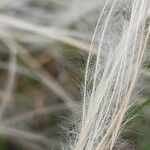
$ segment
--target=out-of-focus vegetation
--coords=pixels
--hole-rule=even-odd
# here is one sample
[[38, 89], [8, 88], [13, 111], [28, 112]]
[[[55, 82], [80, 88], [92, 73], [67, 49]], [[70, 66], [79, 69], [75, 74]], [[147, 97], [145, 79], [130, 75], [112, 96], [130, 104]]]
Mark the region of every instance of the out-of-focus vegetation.
[[[65, 127], [71, 130], [72, 126], [72, 121], [79, 119], [78, 114], [74, 117], [70, 111], [77, 105], [79, 105], [77, 113], [80, 113], [82, 96], [81, 92], [84, 79], [84, 72], [89, 44], [91, 39], [99, 12], [99, 7], [100, 2], [97, 0], [87, 0], [87, 2], [80, 0], [0, 0], [0, 89], [0, 96], [1, 100], [0, 113], [0, 150], [22, 150], [26, 149], [31, 150], [36, 149], [42, 150], [60, 149], [63, 140], [64, 144], [67, 139], [67, 132]], [[134, 112], [131, 116], [136, 115], [132, 119], [126, 126], [122, 135], [123, 139], [131, 141], [131, 143], [136, 150], [150, 150], [150, 90], [150, 63], [147, 57], [149, 54], [149, 50], [145, 54], [145, 60], [147, 68], [143, 68], [141, 83], [139, 83], [140, 95], [141, 93], [140, 101], [132, 112]], [[127, 18], [129, 16], [129, 12], [125, 8], [126, 16]], [[147, 101], [146, 105], [142, 105], [143, 101]]]

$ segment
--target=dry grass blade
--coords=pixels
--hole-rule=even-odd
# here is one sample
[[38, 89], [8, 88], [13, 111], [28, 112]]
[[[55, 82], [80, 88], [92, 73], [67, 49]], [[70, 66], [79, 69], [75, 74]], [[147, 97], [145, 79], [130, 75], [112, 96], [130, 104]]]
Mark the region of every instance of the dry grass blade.
[[[63, 100], [66, 105], [70, 108], [74, 108], [78, 106], [77, 105], [73, 99], [68, 96], [68, 95], [64, 89], [58, 82], [59, 81], [56, 81], [53, 76], [49, 74], [46, 70], [42, 68], [41, 64], [26, 50], [14, 40], [12, 39], [7, 39], [10, 40], [16, 45], [17, 49], [17, 56], [25, 62], [31, 70], [40, 80], [45, 86], [56, 94], [59, 98]], [[11, 49], [12, 51], [12, 49], [11, 45], [6, 45]], [[7, 44], [7, 41], [4, 43]]]
[[[42, 27], [37, 25], [26, 22], [22, 20], [17, 19], [9, 16], [0, 14], [0, 22], [5, 25], [8, 26], [21, 29], [21, 30], [25, 30], [38, 34], [51, 38], [54, 40], [59, 41], [66, 44], [70, 45], [83, 50], [88, 51], [90, 45], [89, 44], [76, 39], [72, 38], [68, 36], [66, 36], [56, 32], [56, 31], [45, 28], [47, 27]], [[92, 50], [95, 51], [95, 49]]]
[[23, 113], [14, 117], [12, 117], [9, 119], [4, 120], [3, 123], [4, 124], [9, 125], [13, 125], [31, 118], [37, 115], [40, 115], [54, 112], [59, 111], [65, 110], [68, 108], [64, 105], [59, 105], [61, 106], [57, 105], [59, 106], [47, 106], [40, 108], [35, 109], [27, 112], [25, 113]]
[[8, 137], [8, 138], [12, 137], [28, 141], [37, 142], [48, 146], [49, 148], [50, 146], [53, 142], [51, 141], [52, 140], [46, 137], [36, 133], [32, 133], [30, 132], [24, 131], [10, 127], [4, 126], [0, 126], [0, 136]]
[[12, 47], [13, 51], [10, 51], [10, 55], [9, 68], [10, 68], [9, 70], [8, 79], [6, 87], [6, 90], [3, 94], [1, 98], [2, 98], [1, 104], [0, 107], [0, 119], [2, 119], [3, 114], [7, 106], [7, 105], [11, 99], [12, 92], [14, 87], [16, 72], [17, 68], [16, 55], [16, 49], [15, 45], [12, 44]]
[[14, 68], [10, 67], [9, 68], [9, 63], [7, 62], [0, 61], [0, 68], [6, 70], [10, 70], [15, 72], [15, 71], [20, 74], [24, 76], [25, 76], [35, 79], [36, 78], [30, 70], [25, 68], [26, 67], [23, 67], [18, 64], [17, 63], [17, 68], [12, 67]]

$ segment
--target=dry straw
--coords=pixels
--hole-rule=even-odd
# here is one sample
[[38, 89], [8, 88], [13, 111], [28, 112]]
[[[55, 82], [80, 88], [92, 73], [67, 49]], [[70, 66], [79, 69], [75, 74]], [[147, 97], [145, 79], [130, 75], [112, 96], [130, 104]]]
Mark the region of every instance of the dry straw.
[[[120, 134], [121, 133], [123, 120], [126, 113], [132, 102], [130, 101], [134, 93], [133, 92], [140, 68], [142, 61], [147, 42], [150, 32], [150, 26], [146, 25], [146, 22], [148, 13], [148, 9], [150, 5], [150, 0], [134, 0], [132, 3], [131, 13], [129, 21], [125, 20], [121, 18], [121, 23], [122, 27], [120, 28], [119, 20], [115, 20], [115, 16], [120, 15], [118, 12], [121, 1], [114, 0], [112, 1], [107, 0], [104, 6], [96, 27], [94, 35], [91, 43], [91, 47], [87, 63], [85, 78], [83, 109], [82, 123], [80, 131], [74, 146], [74, 150], [84, 150], [82, 149], [91, 150], [111, 150], [115, 147]], [[99, 40], [98, 48], [95, 61], [93, 61], [93, 56], [91, 52], [93, 45], [96, 33], [97, 33], [102, 20], [103, 20], [104, 24], [101, 29], [101, 32]], [[114, 19], [118, 25], [118, 30], [122, 29], [121, 30], [120, 34], [117, 33], [114, 26], [109, 25], [114, 23]], [[109, 40], [116, 43], [113, 45], [107, 44], [108, 33], [112, 36]], [[107, 54], [105, 57], [101, 56], [103, 50], [107, 50]], [[119, 35], [119, 38], [115, 41], [114, 37]]]

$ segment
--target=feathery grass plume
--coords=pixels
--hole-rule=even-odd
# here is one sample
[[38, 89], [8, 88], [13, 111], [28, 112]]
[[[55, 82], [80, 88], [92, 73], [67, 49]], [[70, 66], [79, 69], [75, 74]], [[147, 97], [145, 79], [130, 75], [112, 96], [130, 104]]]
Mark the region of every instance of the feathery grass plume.
[[[150, 0], [136, 0], [132, 1], [114, 0], [106, 0], [104, 7], [98, 21], [91, 44], [89, 55], [87, 62], [85, 77], [84, 95], [83, 102], [83, 113], [81, 127], [79, 134], [74, 145], [74, 150], [81, 150], [85, 149], [90, 150], [104, 150], [108, 149], [112, 150], [116, 145], [118, 139], [123, 125], [123, 120], [126, 113], [128, 109], [132, 103], [131, 99], [135, 93], [133, 92], [140, 68], [146, 45], [150, 32], [150, 26], [146, 24], [147, 17], [148, 13], [148, 9], [150, 6]], [[98, 29], [101, 33], [99, 38], [98, 49], [95, 57], [91, 52], [94, 43], [95, 37], [98, 32]], [[126, 7], [132, 10], [126, 14], [124, 13], [127, 11], [122, 10]], [[107, 51], [106, 56], [101, 56], [102, 51]]]

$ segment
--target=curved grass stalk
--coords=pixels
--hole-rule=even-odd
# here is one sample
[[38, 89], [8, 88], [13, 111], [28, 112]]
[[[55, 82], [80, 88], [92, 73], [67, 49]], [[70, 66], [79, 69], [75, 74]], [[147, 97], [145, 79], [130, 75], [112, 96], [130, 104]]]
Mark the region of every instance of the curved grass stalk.
[[[42, 81], [42, 83], [56, 94], [59, 98], [64, 100], [65, 104], [70, 108], [74, 108], [78, 107], [78, 106], [75, 101], [70, 98], [61, 85], [50, 75], [47, 71], [43, 69], [39, 62], [33, 57], [32, 56], [28, 51], [24, 49], [21, 45], [11, 38], [12, 39], [7, 39], [10, 40], [16, 45], [18, 51], [17, 52], [17, 56], [24, 61], [35, 75], [41, 80], [38, 81]], [[9, 45], [9, 48], [12, 49], [11, 45]]]
[[[11, 50], [10, 53], [10, 57], [9, 66], [10, 70], [9, 68], [8, 81], [6, 86], [6, 90], [5, 94], [3, 94], [1, 103], [0, 108], [0, 120], [2, 120], [3, 114], [7, 106], [7, 105], [11, 99], [11, 95], [14, 87], [15, 79], [17, 67], [17, 62], [16, 58], [17, 52], [15, 45], [12, 45], [13, 53]], [[9, 45], [8, 42], [7, 44]], [[14, 69], [11, 69], [12, 68]]]
[[[138, 0], [134, 0], [132, 6], [132, 10], [130, 19], [129, 24], [127, 30], [123, 32], [119, 42], [117, 44], [116, 49], [113, 50], [112, 56], [107, 57], [104, 68], [103, 73], [101, 79], [99, 73], [101, 55], [100, 51], [103, 44], [104, 39], [104, 35], [108, 26], [108, 22], [115, 4], [115, 0], [109, 12], [102, 34], [99, 45], [99, 49], [97, 53], [94, 76], [93, 81], [93, 86], [88, 85], [89, 78], [88, 73], [91, 68], [89, 68], [90, 60], [90, 55], [88, 59], [85, 77], [84, 101], [83, 106], [84, 113], [82, 125], [75, 147], [76, 150], [89, 149], [105, 150], [107, 149], [112, 150], [115, 146], [117, 140], [121, 132], [121, 125], [123, 121], [126, 112], [129, 106], [129, 102], [133, 92], [140, 68], [149, 35], [149, 29], [145, 36], [145, 31], [146, 27], [145, 23], [148, 16], [149, 1], [145, 0], [140, 1]], [[86, 97], [89, 91], [86, 89], [91, 89], [90, 97]], [[93, 38], [91, 42], [93, 44]], [[88, 54], [91, 55], [91, 53]]]
[[[30, 23], [26, 22], [22, 20], [18, 19], [5, 15], [0, 14], [0, 22], [5, 25], [3, 26], [8, 26], [21, 29], [21, 30], [25, 30], [41, 35], [51, 38], [54, 40], [67, 44], [71, 46], [73, 46], [77, 48], [82, 49], [86, 51], [88, 50], [90, 46], [89, 44], [76, 39], [70, 37], [62, 34], [58, 33], [55, 31], [48, 29], [45, 27], [40, 26]], [[94, 48], [93, 51], [95, 51]]]

